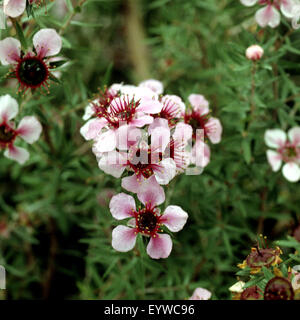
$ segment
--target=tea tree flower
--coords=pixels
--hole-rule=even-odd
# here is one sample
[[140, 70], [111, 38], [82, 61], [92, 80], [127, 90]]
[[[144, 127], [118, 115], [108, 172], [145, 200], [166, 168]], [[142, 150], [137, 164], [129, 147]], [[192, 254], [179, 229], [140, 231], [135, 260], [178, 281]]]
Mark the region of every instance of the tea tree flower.
[[241, 3], [246, 6], [252, 6], [258, 4], [263, 7], [256, 12], [255, 17], [257, 23], [262, 27], [271, 26], [269, 27], [273, 28], [277, 27], [280, 23], [280, 11], [285, 17], [289, 18], [293, 18], [293, 8], [297, 2], [294, 0], [241, 0]]
[[33, 38], [33, 50], [25, 53], [21, 50], [21, 44], [18, 40], [11, 37], [6, 38], [0, 42], [0, 60], [3, 65], [11, 65], [12, 69], [11, 76], [17, 79], [19, 83], [21, 91], [26, 91], [29, 89], [36, 89], [41, 87], [48, 88], [49, 84], [49, 80], [53, 77], [50, 70], [52, 67], [49, 58], [59, 53], [62, 46], [62, 41], [60, 37], [54, 29], [42, 29], [36, 33]]
[[17, 137], [21, 137], [25, 141], [30, 144], [31, 144], [38, 140], [42, 130], [42, 126], [36, 118], [32, 116], [27, 116], [22, 119], [19, 123], [18, 127], [16, 129], [14, 122], [11, 120], [18, 114], [18, 104], [16, 100], [8, 95], [0, 96], [0, 149], [4, 150], [4, 156], [8, 158], [12, 159], [22, 164], [29, 159], [29, 154], [27, 150], [23, 148], [15, 146], [15, 141]]
[[294, 298], [294, 292], [291, 284], [289, 280], [283, 277], [274, 277], [267, 283], [264, 292], [264, 299], [267, 300], [293, 300]]
[[266, 145], [271, 148], [276, 150], [267, 150], [267, 157], [268, 161], [271, 166], [273, 171], [278, 171], [281, 167], [283, 161], [282, 173], [287, 180], [291, 182], [296, 182], [300, 180], [300, 166], [299, 168], [300, 160], [300, 127], [294, 127], [288, 131], [287, 135], [283, 130], [277, 129], [267, 130], [264, 137]]
[[150, 180], [149, 183], [143, 187], [137, 195], [139, 199], [144, 206], [138, 209], [136, 207], [135, 201], [133, 197], [124, 193], [121, 193], [113, 197], [110, 202], [110, 210], [113, 217], [118, 220], [129, 219], [128, 226], [120, 225], [113, 229], [112, 236], [112, 245], [115, 250], [122, 252], [126, 252], [132, 250], [135, 245], [137, 235], [140, 234], [151, 239], [147, 246], [147, 252], [150, 257], [154, 259], [166, 258], [170, 255], [172, 248], [172, 241], [170, 235], [163, 233], [163, 226], [167, 227], [172, 232], [178, 232], [183, 228], [189, 215], [179, 207], [172, 205], [167, 207], [162, 215], [158, 206], [165, 201], [165, 196], [163, 188], [153, 189]]
[[263, 48], [258, 45], [253, 45], [249, 47], [248, 47], [246, 51], [246, 55], [247, 59], [254, 61], [260, 60], [262, 57], [264, 53], [264, 52]]

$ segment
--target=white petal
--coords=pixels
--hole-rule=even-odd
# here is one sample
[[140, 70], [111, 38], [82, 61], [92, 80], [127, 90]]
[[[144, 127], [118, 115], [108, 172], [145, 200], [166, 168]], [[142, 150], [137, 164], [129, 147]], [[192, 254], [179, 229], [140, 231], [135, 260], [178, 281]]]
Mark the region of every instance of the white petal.
[[291, 182], [296, 182], [300, 180], [300, 170], [299, 165], [293, 162], [288, 162], [290, 163], [287, 163], [283, 166], [282, 171], [283, 174], [286, 179]]
[[188, 218], [188, 215], [181, 207], [173, 205], [172, 206], [168, 206], [164, 212], [163, 217], [162, 215], [161, 221], [169, 230], [173, 232], [177, 232], [181, 230], [184, 226], [185, 225]]
[[42, 127], [39, 121], [33, 116], [26, 116], [21, 120], [17, 129], [17, 131], [21, 138], [24, 139], [27, 143], [31, 144], [38, 140], [42, 131]]
[[156, 237], [151, 237], [151, 238], [147, 247], [147, 252], [150, 257], [154, 259], [167, 258], [170, 254], [172, 250], [172, 242], [171, 237], [167, 234], [157, 234]]
[[8, 158], [16, 161], [20, 164], [24, 164], [29, 158], [29, 152], [25, 149], [20, 147], [12, 146], [9, 149], [5, 150], [4, 155], [4, 156]]
[[4, 0], [3, 7], [4, 13], [8, 16], [15, 18], [21, 15], [25, 10], [26, 4], [26, 0]]
[[165, 158], [167, 159], [163, 159], [159, 164], [159, 167], [153, 169], [157, 182], [162, 185], [166, 185], [175, 177], [176, 173], [176, 164], [174, 160], [170, 158]]
[[40, 57], [46, 57], [55, 55], [59, 53], [61, 49], [62, 45], [62, 41], [61, 38], [55, 29], [42, 29], [36, 33], [33, 38], [33, 44], [36, 50]]
[[116, 250], [122, 252], [127, 252], [133, 249], [135, 245], [136, 241], [136, 238], [135, 229], [120, 225], [113, 229], [112, 234], [112, 247]]
[[204, 288], [196, 288], [193, 294], [189, 299], [190, 300], [208, 300], [210, 299], [212, 294], [211, 293], [211, 292]]
[[104, 154], [103, 155], [99, 160], [98, 164], [100, 169], [106, 173], [107, 174], [111, 175], [116, 178], [120, 178], [124, 171], [126, 167], [127, 161], [127, 154], [125, 153], [121, 153], [114, 150], [114, 151], [109, 152]]
[[155, 93], [159, 95], [163, 93], [164, 87], [163, 89], [163, 85], [160, 81], [153, 79], [149, 79], [144, 81], [139, 84], [139, 87], [145, 88], [149, 88], [151, 90]]
[[111, 129], [99, 135], [96, 141], [95, 148], [100, 152], [108, 152], [113, 151], [116, 147], [116, 142], [117, 144], [116, 137], [116, 132], [113, 130]]
[[267, 150], [267, 157], [268, 161], [271, 166], [273, 171], [275, 172], [279, 170], [281, 166], [282, 162], [282, 158], [280, 154], [275, 151], [271, 150]]
[[292, 0], [282, 0], [281, 3], [280, 8], [283, 15], [288, 18], [292, 18], [293, 16], [293, 9], [296, 4], [296, 2]]
[[240, 0], [243, 5], [248, 6], [252, 6], [259, 0]]
[[5, 122], [6, 122], [12, 119], [17, 115], [18, 111], [18, 102], [13, 98], [9, 95], [7, 94], [5, 95], [0, 97], [0, 123]]
[[281, 147], [285, 144], [286, 140], [286, 133], [283, 131], [279, 129], [271, 129], [273, 130], [268, 130], [265, 132], [264, 139], [267, 146], [272, 148], [276, 148], [276, 149]]
[[136, 206], [135, 201], [133, 197], [124, 193], [120, 193], [114, 196], [113, 196], [110, 202], [109, 207], [112, 215], [115, 219], [120, 220], [128, 218], [134, 216], [134, 212], [136, 211]]
[[3, 65], [9, 65], [17, 62], [20, 57], [21, 49], [21, 43], [16, 39], [9, 37], [2, 40], [0, 42], [0, 60]]
[[291, 143], [295, 146], [300, 146], [300, 127], [295, 127], [291, 129], [288, 132], [288, 136]]
[[87, 140], [91, 140], [96, 138], [97, 136], [101, 134], [101, 131], [103, 128], [107, 123], [105, 119], [101, 119], [95, 118], [97, 119], [91, 119], [86, 122], [80, 129], [80, 132], [83, 137]]

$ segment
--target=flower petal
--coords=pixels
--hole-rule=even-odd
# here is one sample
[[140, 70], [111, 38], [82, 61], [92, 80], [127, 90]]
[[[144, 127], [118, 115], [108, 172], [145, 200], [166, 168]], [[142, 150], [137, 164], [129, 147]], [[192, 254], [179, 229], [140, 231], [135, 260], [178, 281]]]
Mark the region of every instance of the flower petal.
[[35, 34], [33, 38], [33, 44], [38, 54], [41, 58], [55, 55], [59, 53], [61, 49], [62, 45], [62, 41], [61, 38], [55, 29], [45, 28], [46, 29], [42, 29]]
[[112, 215], [115, 219], [120, 220], [132, 217], [134, 216], [134, 211], [136, 211], [136, 206], [135, 201], [133, 197], [124, 193], [120, 193], [114, 196], [113, 196], [110, 202], [109, 207]]
[[277, 27], [280, 23], [280, 14], [277, 9], [275, 9], [273, 5], [270, 4], [263, 8], [258, 10], [256, 13], [255, 17], [258, 24], [262, 27], [271, 26], [269, 27], [273, 28]]
[[136, 110], [140, 112], [143, 112], [149, 114], [155, 114], [159, 113], [162, 109], [163, 108], [163, 104], [157, 100], [154, 100], [150, 98], [146, 97], [147, 98], [142, 98], [139, 105]]
[[159, 164], [159, 165], [153, 167], [153, 172], [154, 170], [155, 177], [158, 183], [162, 185], [166, 185], [175, 177], [176, 173], [176, 164], [174, 160], [170, 158], [165, 158], [167, 159], [163, 159]]
[[286, 179], [291, 182], [296, 182], [300, 180], [300, 170], [299, 165], [293, 162], [288, 162], [290, 163], [287, 163], [283, 166], [282, 171], [283, 174]]
[[174, 205], [170, 206], [168, 206], [165, 210], [160, 220], [169, 230], [173, 232], [177, 232], [181, 230], [184, 226], [185, 225], [188, 218], [188, 215], [181, 207]]
[[127, 252], [133, 249], [135, 245], [136, 241], [136, 233], [135, 229], [120, 225], [113, 229], [112, 234], [112, 247], [116, 250], [122, 252]]
[[11, 96], [7, 94], [0, 97], [0, 124], [4, 122], [7, 122], [12, 119], [17, 115], [18, 111], [18, 104], [17, 100], [11, 97]]
[[24, 164], [29, 158], [29, 153], [26, 149], [19, 147], [14, 146], [12, 145], [4, 152], [4, 156], [8, 158], [16, 161], [20, 164]]
[[4, 0], [3, 6], [3, 10], [6, 15], [10, 17], [15, 18], [19, 16], [25, 11], [26, 5], [26, 0]]
[[170, 254], [172, 250], [172, 242], [171, 237], [167, 234], [156, 234], [156, 236], [151, 238], [147, 246], [147, 252], [150, 257], [154, 259], [167, 258]]
[[193, 294], [189, 299], [190, 300], [208, 300], [210, 299], [212, 294], [211, 293], [211, 292], [204, 288], [196, 288]]
[[203, 115], [209, 113], [209, 103], [203, 95], [197, 94], [193, 94], [189, 95], [188, 99], [194, 110], [195, 111], [199, 111], [201, 115]]
[[9, 37], [2, 40], [0, 42], [0, 60], [3, 65], [9, 65], [15, 63], [19, 60], [21, 52], [21, 44], [18, 40], [11, 37]]
[[220, 142], [221, 140], [222, 130], [222, 126], [219, 120], [219, 119], [211, 117], [207, 122], [205, 126], [206, 129], [208, 129], [207, 132], [208, 137], [213, 144], [216, 144]]
[[111, 175], [116, 178], [120, 178], [124, 171], [126, 167], [127, 161], [127, 154], [125, 153], [121, 153], [114, 150], [114, 151], [109, 152], [104, 154], [99, 160], [98, 164], [100, 169], [106, 173], [107, 174]]
[[292, 145], [296, 146], [300, 146], [300, 127], [295, 127], [291, 129], [288, 132], [288, 137], [290, 141], [292, 144]]
[[294, 14], [293, 10], [296, 3], [294, 0], [282, 0], [280, 6], [281, 11], [284, 16], [288, 18], [293, 18]]
[[108, 152], [113, 151], [116, 147], [116, 142], [117, 144], [116, 137], [116, 131], [111, 129], [103, 133], [98, 136], [95, 144], [95, 148], [100, 152]]
[[80, 128], [80, 132], [84, 139], [89, 140], [95, 139], [101, 132], [101, 131], [106, 124], [107, 124], [107, 121], [104, 119], [90, 119]]
[[157, 206], [161, 204], [165, 201], [165, 196], [164, 189], [158, 184], [154, 175], [153, 175], [145, 181], [140, 189], [138, 190], [137, 195], [138, 199], [145, 205], [147, 204], [151, 204], [153, 208], [154, 207]]
[[164, 89], [163, 85], [160, 81], [153, 79], [149, 79], [140, 83], [138, 86], [144, 88], [148, 88], [158, 95], [162, 94]]
[[284, 146], [287, 137], [285, 132], [279, 129], [272, 129], [266, 131], [264, 137], [265, 142], [267, 146], [272, 148], [276, 148], [276, 149], [281, 147]]
[[24, 140], [28, 143], [31, 144], [38, 140], [42, 131], [42, 127], [39, 121], [33, 116], [26, 116], [21, 120], [17, 129], [17, 132], [23, 140]]
[[259, 0], [240, 0], [243, 5], [248, 6], [252, 6]]
[[273, 171], [275, 172], [279, 170], [281, 166], [282, 162], [282, 158], [280, 154], [275, 151], [271, 150], [267, 150], [267, 157], [268, 161], [271, 166]]

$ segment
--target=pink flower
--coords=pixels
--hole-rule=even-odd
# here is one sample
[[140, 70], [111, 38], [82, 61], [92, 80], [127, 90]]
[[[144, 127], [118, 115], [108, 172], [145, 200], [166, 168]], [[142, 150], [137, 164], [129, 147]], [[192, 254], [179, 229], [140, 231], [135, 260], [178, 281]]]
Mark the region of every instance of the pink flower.
[[136, 242], [136, 238], [139, 233], [144, 236], [151, 237], [147, 247], [147, 252], [150, 257], [154, 259], [166, 258], [170, 255], [172, 248], [172, 242], [171, 237], [167, 234], [161, 233], [163, 225], [173, 232], [179, 232], [184, 226], [188, 217], [187, 213], [177, 206], [168, 206], [162, 215], [157, 207], [165, 201], [165, 196], [163, 188], [153, 189], [150, 182], [136, 195], [145, 207], [136, 209], [135, 201], [133, 197], [124, 193], [121, 193], [113, 197], [110, 202], [110, 210], [113, 217], [118, 220], [130, 218], [128, 222], [128, 226], [120, 225], [113, 229], [112, 236], [112, 245], [115, 250], [122, 252], [127, 252], [133, 249]]
[[6, 15], [10, 17], [15, 18], [21, 15], [22, 15], [25, 10], [26, 6], [26, 0], [4, 0], [3, 6], [3, 10]]
[[256, 12], [255, 18], [258, 24], [262, 27], [271, 26], [269, 27], [273, 28], [277, 27], [280, 23], [280, 16], [279, 9], [283, 15], [288, 18], [293, 18], [294, 12], [293, 14], [293, 9], [296, 4], [296, 0], [241, 0], [241, 3], [246, 6], [252, 6], [257, 3], [264, 7], [260, 9]]
[[300, 180], [300, 127], [295, 127], [290, 129], [287, 134], [283, 131], [279, 129], [267, 130], [264, 137], [266, 145], [271, 148], [276, 149], [276, 151], [272, 150], [267, 150], [267, 157], [268, 161], [271, 166], [273, 171], [278, 171], [281, 167], [283, 161], [285, 163], [282, 168], [282, 172], [284, 176], [288, 181], [292, 182], [296, 182]]
[[196, 288], [193, 294], [189, 299], [190, 300], [209, 300], [211, 297], [211, 292], [206, 289], [202, 288]]
[[23, 148], [15, 146], [14, 144], [17, 137], [21, 137], [25, 141], [30, 144], [31, 144], [38, 140], [42, 130], [42, 126], [36, 118], [32, 116], [27, 116], [22, 119], [16, 129], [15, 128], [14, 124], [11, 120], [17, 115], [18, 111], [18, 104], [16, 100], [9, 95], [5, 95], [0, 97], [0, 149], [5, 149], [4, 156], [8, 158], [12, 159], [22, 164], [29, 159], [29, 154], [27, 150]]
[[153, 79], [149, 79], [144, 81], [139, 84], [139, 87], [143, 88], [147, 88], [151, 90], [155, 93], [159, 95], [163, 93], [164, 88], [162, 83], [160, 81]]
[[247, 59], [254, 61], [260, 60], [262, 57], [264, 52], [263, 48], [258, 45], [251, 45], [253, 46], [248, 47], [246, 51], [246, 55]]
[[192, 106], [192, 110], [187, 110], [184, 115], [184, 122], [192, 126], [193, 130], [193, 138], [197, 137], [196, 136], [196, 130], [200, 129], [204, 130], [204, 138], [208, 138], [213, 144], [218, 144], [221, 140], [222, 130], [222, 126], [219, 119], [210, 116], [209, 111], [208, 103], [206, 99], [201, 95], [192, 94], [189, 96], [189, 100]]
[[137, 193], [145, 182], [151, 177], [153, 188], [159, 188], [159, 185], [166, 185], [173, 179], [176, 174], [176, 164], [175, 160], [171, 158], [170, 152], [166, 152], [166, 156], [163, 156], [170, 142], [170, 130], [166, 127], [158, 127], [151, 131], [151, 143], [149, 146], [144, 140], [130, 146], [128, 153], [114, 151], [99, 155], [99, 168], [108, 174], [110, 174], [117, 178], [121, 177], [125, 169], [126, 169], [134, 175], [122, 178], [122, 187], [128, 191], [135, 193]]
[[20, 85], [20, 90], [36, 89], [41, 87], [48, 88], [48, 82], [53, 76], [50, 71], [51, 67], [49, 60], [47, 58], [55, 55], [59, 53], [62, 45], [62, 41], [60, 37], [54, 29], [42, 29], [36, 33], [33, 38], [33, 44], [35, 51], [26, 52], [25, 56], [21, 50], [21, 43], [16, 39], [9, 37], [0, 41], [0, 60], [3, 65], [13, 65], [13, 70], [12, 75], [17, 79]]
[[160, 113], [162, 106], [159, 101], [153, 99], [148, 96], [144, 96], [137, 100], [133, 94], [129, 95], [116, 93], [118, 91], [113, 91], [113, 95], [109, 90], [105, 95], [109, 97], [104, 100], [102, 96], [86, 108], [84, 117], [86, 118], [95, 114], [96, 118], [91, 119], [82, 127], [80, 131], [83, 137], [87, 140], [95, 140], [95, 150], [98, 152], [108, 152], [112, 151], [117, 147], [126, 150], [130, 145], [123, 143], [123, 139], [124, 135], [128, 135], [129, 131], [137, 127], [141, 128], [153, 122], [153, 118], [150, 114]]

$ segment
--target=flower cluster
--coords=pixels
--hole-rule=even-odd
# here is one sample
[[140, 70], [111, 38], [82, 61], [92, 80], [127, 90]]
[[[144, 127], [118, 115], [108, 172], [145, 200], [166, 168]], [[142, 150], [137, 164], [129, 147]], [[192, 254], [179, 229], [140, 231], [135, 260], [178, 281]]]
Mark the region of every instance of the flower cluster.
[[296, 14], [297, 14], [296, 9], [299, 4], [297, 0], [240, 0], [242, 4], [249, 7], [257, 4], [263, 7], [257, 11], [255, 15], [256, 22], [262, 27], [268, 26], [272, 28], [276, 28], [280, 23], [280, 11], [286, 18], [291, 19], [295, 18]]
[[112, 215], [117, 219], [132, 218], [129, 223], [132, 228], [121, 226], [114, 229], [112, 244], [117, 251], [127, 251], [133, 248], [138, 233], [151, 238], [147, 250], [148, 254], [153, 258], [165, 258], [170, 254], [172, 243], [169, 235], [161, 233], [163, 225], [173, 232], [181, 230], [187, 219], [187, 215], [181, 208], [174, 206], [167, 207], [162, 216], [157, 206], [164, 202], [165, 195], [162, 185], [168, 185], [172, 179], [190, 166], [206, 167], [210, 160], [210, 150], [208, 141], [214, 144], [221, 142], [222, 126], [218, 119], [211, 116], [208, 102], [202, 95], [190, 94], [188, 107], [178, 95], [163, 95], [163, 84], [156, 80], [147, 80], [142, 82], [138, 86], [117, 84], [105, 89], [86, 108], [83, 119], [88, 121], [80, 128], [81, 135], [87, 140], [93, 140], [92, 150], [96, 157], [100, 169], [106, 173], [116, 178], [122, 177], [122, 187], [129, 192], [135, 193], [143, 205], [143, 209], [136, 210], [134, 201], [132, 197], [122, 193], [112, 198], [110, 205]]

